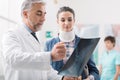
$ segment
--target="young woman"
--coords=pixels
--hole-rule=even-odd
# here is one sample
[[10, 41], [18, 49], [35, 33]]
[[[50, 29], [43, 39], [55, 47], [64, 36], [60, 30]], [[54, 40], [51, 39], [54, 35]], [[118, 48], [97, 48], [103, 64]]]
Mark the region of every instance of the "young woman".
[[119, 73], [120, 67], [119, 69], [120, 61], [120, 57], [118, 52], [114, 50], [115, 44], [115, 38], [112, 36], [107, 36], [104, 40], [106, 48], [106, 50], [101, 57], [100, 66], [101, 80], [118, 80]]
[[[66, 51], [66, 56], [63, 60], [54, 62], [52, 62], [52, 66], [55, 70], [59, 71], [63, 66], [66, 62], [72, 53], [73, 51], [80, 39], [78, 36], [76, 36], [73, 30], [73, 28], [75, 21], [75, 15], [74, 10], [69, 7], [63, 6], [65, 7], [61, 7], [58, 11], [57, 16], [57, 22], [59, 26], [59, 33], [58, 37], [54, 38], [51, 40], [47, 42], [46, 41], [46, 46], [45, 50], [47, 51], [51, 51], [51, 50], [56, 43], [60, 42], [64, 42], [66, 46], [67, 52]], [[99, 73], [96, 67], [94, 61], [93, 63], [92, 59], [89, 59], [88, 63], [87, 64], [89, 72], [88, 76], [86, 77], [85, 73], [83, 72], [81, 76], [82, 76], [82, 79], [91, 80], [99, 80]], [[65, 80], [69, 80], [71, 79], [67, 79]]]

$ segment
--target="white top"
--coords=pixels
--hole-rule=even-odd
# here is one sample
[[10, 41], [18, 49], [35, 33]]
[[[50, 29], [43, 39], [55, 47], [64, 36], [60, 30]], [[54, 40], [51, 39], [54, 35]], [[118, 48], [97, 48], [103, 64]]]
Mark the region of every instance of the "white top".
[[51, 60], [50, 53], [48, 52], [41, 52], [40, 43], [36, 40], [35, 39], [25, 28], [26, 27], [22, 27], [16, 28], [18, 29], [8, 31], [4, 36], [2, 41], [3, 51], [3, 55], [5, 66], [4, 64], [5, 72], [5, 80], [61, 80], [62, 76], [58, 76], [56, 71], [53, 70], [50, 65], [50, 58]]

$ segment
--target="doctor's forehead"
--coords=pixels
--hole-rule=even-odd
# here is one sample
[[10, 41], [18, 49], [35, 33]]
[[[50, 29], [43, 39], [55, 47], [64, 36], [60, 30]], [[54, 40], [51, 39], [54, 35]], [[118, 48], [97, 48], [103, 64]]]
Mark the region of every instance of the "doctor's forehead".
[[33, 5], [31, 9], [31, 11], [33, 11], [37, 13], [42, 13], [46, 14], [46, 12], [45, 5], [38, 3], [37, 3]]

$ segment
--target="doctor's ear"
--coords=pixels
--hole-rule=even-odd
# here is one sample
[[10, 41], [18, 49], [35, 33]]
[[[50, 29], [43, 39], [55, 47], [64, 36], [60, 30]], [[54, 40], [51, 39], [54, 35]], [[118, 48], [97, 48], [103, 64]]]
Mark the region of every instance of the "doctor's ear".
[[28, 18], [28, 11], [23, 11], [22, 15], [23, 15], [24, 18]]

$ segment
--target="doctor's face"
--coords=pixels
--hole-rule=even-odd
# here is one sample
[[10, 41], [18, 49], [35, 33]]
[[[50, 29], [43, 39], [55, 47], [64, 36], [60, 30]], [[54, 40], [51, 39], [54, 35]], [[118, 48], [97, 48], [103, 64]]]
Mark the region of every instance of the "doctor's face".
[[45, 16], [46, 12], [45, 9], [45, 5], [40, 3], [34, 3], [31, 8], [30, 10], [26, 11], [23, 12], [24, 17], [25, 16], [27, 25], [33, 32], [37, 32], [36, 31], [40, 30], [45, 20]]
[[74, 18], [72, 13], [68, 11], [65, 11], [60, 13], [59, 12], [57, 22], [59, 25], [61, 30], [66, 32], [70, 32], [73, 28], [73, 26], [75, 22]]

